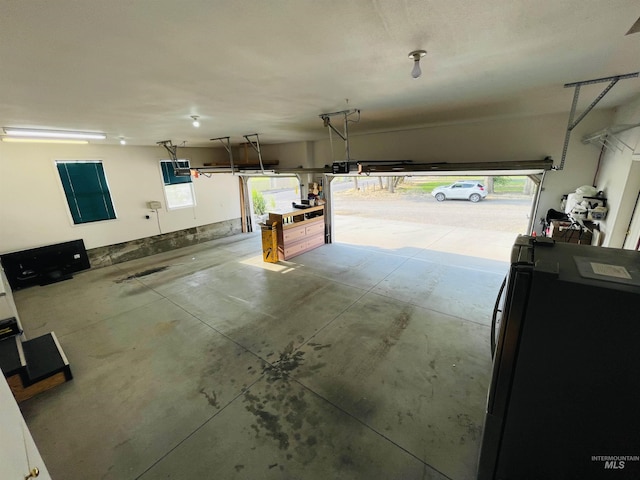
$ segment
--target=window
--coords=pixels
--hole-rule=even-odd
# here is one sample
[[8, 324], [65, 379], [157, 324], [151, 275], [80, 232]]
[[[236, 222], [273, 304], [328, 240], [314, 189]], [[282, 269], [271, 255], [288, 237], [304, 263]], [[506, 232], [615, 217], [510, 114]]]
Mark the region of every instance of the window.
[[116, 216], [104, 171], [102, 161], [56, 161], [57, 167], [74, 224], [80, 224], [104, 220], [115, 219]]
[[[191, 176], [176, 176], [174, 172], [174, 167], [172, 162], [163, 160], [161, 166], [164, 184], [165, 194], [168, 209], [173, 209], [194, 206], [195, 204], [193, 188]], [[179, 168], [190, 168], [189, 161], [185, 160], [177, 160]]]

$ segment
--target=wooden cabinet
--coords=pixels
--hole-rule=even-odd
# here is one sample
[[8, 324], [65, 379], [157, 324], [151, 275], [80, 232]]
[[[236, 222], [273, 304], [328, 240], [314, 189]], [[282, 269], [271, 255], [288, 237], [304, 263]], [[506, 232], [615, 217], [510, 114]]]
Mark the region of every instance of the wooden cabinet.
[[273, 212], [269, 213], [269, 225], [276, 224], [278, 251], [278, 256], [280, 260], [287, 260], [297, 255], [301, 254], [325, 244], [325, 233], [324, 206], [316, 206], [305, 209], [294, 209], [293, 211], [281, 212]]

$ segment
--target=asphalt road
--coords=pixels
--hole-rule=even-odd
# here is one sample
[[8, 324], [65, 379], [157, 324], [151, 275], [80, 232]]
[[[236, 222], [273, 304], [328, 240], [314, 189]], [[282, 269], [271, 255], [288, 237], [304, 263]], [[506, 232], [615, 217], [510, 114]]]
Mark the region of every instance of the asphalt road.
[[469, 228], [517, 233], [526, 233], [532, 202], [532, 196], [504, 194], [491, 194], [485, 199], [477, 203], [461, 200], [447, 200], [439, 203], [429, 194], [403, 193], [390, 193], [386, 190], [366, 190], [356, 191], [352, 189], [334, 192], [334, 214], [339, 215], [349, 215], [375, 219], [385, 219], [423, 224], [457, 226]]

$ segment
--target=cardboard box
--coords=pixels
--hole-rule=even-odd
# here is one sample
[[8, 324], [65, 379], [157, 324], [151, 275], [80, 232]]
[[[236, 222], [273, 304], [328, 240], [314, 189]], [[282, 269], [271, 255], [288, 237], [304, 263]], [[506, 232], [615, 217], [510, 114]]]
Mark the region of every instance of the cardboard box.
[[[592, 234], [589, 230], [582, 228], [578, 225], [573, 224], [570, 222], [555, 221], [550, 223], [551, 238], [558, 242], [574, 243], [590, 245], [592, 241]], [[585, 222], [586, 227], [591, 229], [593, 225], [588, 222]]]

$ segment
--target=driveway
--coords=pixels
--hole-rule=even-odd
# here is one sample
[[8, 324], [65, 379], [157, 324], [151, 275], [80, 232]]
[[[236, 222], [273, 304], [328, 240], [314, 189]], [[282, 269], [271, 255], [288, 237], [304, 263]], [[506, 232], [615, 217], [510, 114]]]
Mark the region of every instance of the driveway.
[[430, 194], [398, 193], [391, 194], [385, 190], [366, 190], [356, 191], [352, 189], [341, 192], [334, 192], [334, 210], [335, 232], [334, 241], [338, 242], [398, 249], [411, 248], [423, 248], [508, 262], [511, 248], [517, 235], [526, 233], [532, 197], [512, 194], [491, 194], [483, 201], [476, 203], [460, 200], [437, 202]]

